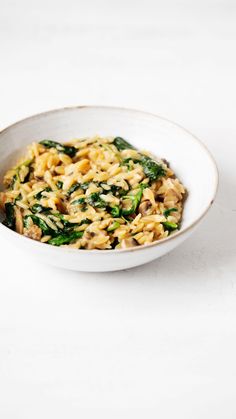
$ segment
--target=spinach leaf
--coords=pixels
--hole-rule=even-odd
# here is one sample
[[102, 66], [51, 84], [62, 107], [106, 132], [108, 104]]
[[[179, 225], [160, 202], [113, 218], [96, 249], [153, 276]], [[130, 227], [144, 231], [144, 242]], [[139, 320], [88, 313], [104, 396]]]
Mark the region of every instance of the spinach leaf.
[[108, 232], [111, 232], [115, 230], [120, 227], [120, 223], [116, 221], [114, 222], [112, 222], [114, 223], [110, 225], [107, 229]]
[[47, 235], [50, 235], [55, 234], [55, 231], [48, 226], [46, 222], [39, 217], [35, 215], [31, 214], [29, 214], [24, 217], [24, 225], [27, 229], [29, 227], [28, 223], [28, 219], [31, 218], [34, 224], [41, 228], [42, 232]]
[[135, 151], [135, 148], [129, 143], [121, 137], [116, 137], [113, 141], [113, 143], [119, 151], [121, 151], [127, 149], [134, 149]]
[[80, 238], [83, 236], [83, 232], [79, 231], [71, 231], [73, 232], [62, 233], [53, 238], [52, 238], [47, 242], [50, 244], [55, 246], [59, 246], [64, 244], [68, 244], [74, 241], [78, 238]]
[[80, 185], [82, 186], [80, 186], [83, 191], [86, 191], [88, 188], [90, 184], [90, 182], [86, 182], [82, 184]]
[[76, 205], [85, 203], [85, 199], [86, 198], [83, 197], [79, 198], [75, 200], [72, 202], [71, 201], [71, 205]]
[[166, 218], [167, 217], [173, 212], [177, 212], [179, 210], [177, 208], [173, 207], [174, 208], [169, 208], [164, 211], [163, 214]]
[[14, 204], [9, 202], [5, 204], [5, 211], [6, 217], [4, 221], [3, 222], [4, 225], [11, 229], [14, 229], [15, 227], [15, 215]]
[[74, 157], [77, 151], [76, 147], [63, 145], [57, 142], [50, 140], [46, 140], [48, 139], [40, 141], [40, 144], [47, 148], [56, 148], [57, 151], [69, 155], [70, 157]]
[[132, 170], [132, 165], [133, 159], [129, 157], [130, 158], [127, 158], [123, 160], [122, 161], [120, 164], [120, 166], [126, 166], [128, 169], [128, 171]]
[[116, 237], [115, 237], [111, 245], [112, 249], [114, 249], [119, 243], [119, 239]]
[[[12, 178], [11, 182], [9, 186], [10, 189], [14, 189], [14, 187], [16, 182], [19, 181], [19, 183], [25, 183], [29, 181], [31, 170], [30, 164], [33, 162], [33, 159], [29, 159], [20, 164], [16, 167], [15, 168], [15, 173]], [[19, 173], [21, 169], [24, 166], [29, 168], [23, 180], [20, 179]]]
[[33, 161], [33, 159], [29, 159], [25, 161], [17, 166], [17, 169], [19, 169], [23, 166], [29, 167], [30, 165]]
[[26, 174], [24, 178], [21, 182], [22, 183], [26, 183], [30, 181], [30, 176], [32, 172], [32, 171], [31, 167], [30, 167], [27, 174]]
[[121, 211], [121, 215], [125, 216], [133, 214], [136, 210], [139, 205], [142, 198], [143, 190], [149, 185], [145, 184], [140, 184], [140, 187], [138, 191], [135, 195], [128, 195], [123, 197], [124, 201], [126, 200], [130, 200], [131, 201], [131, 205], [126, 208], [124, 206]]
[[64, 228], [67, 232], [68, 231], [74, 228], [74, 227], [80, 225], [77, 223], [71, 223], [68, 219], [67, 221], [64, 217], [64, 214], [62, 214], [58, 212], [54, 212], [50, 215], [54, 215], [53, 216], [58, 218], [61, 222], [63, 225], [63, 230]]
[[50, 208], [42, 206], [41, 204], [37, 203], [35, 204], [31, 207], [31, 211], [34, 213], [39, 213], [43, 212], [51, 210], [50, 209]]
[[63, 182], [59, 180], [60, 181], [57, 181], [56, 185], [58, 189], [62, 189], [63, 187]]
[[105, 209], [107, 205], [105, 201], [102, 200], [99, 194], [99, 193], [96, 192], [91, 194], [87, 197], [87, 203], [91, 205], [93, 207], [98, 208]]
[[80, 183], [77, 182], [75, 183], [68, 189], [67, 194], [69, 196], [74, 192], [80, 188], [81, 187]]
[[178, 229], [178, 224], [174, 223], [172, 223], [167, 221], [165, 222], [160, 223], [164, 226], [164, 230], [169, 230], [167, 231], [171, 232], [175, 230]]
[[17, 203], [15, 202], [22, 199], [22, 195], [20, 192], [16, 198], [15, 197], [14, 203]]
[[35, 199], [40, 200], [43, 196], [43, 194], [42, 196], [43, 192], [51, 192], [51, 188], [50, 187], [46, 187], [46, 188], [39, 192], [35, 195], [34, 196]]
[[18, 181], [20, 182], [18, 171], [13, 175], [11, 182], [9, 186], [9, 189], [13, 190], [16, 182]]
[[97, 184], [97, 186], [102, 188], [103, 189], [102, 193], [105, 194], [111, 193], [115, 196], [120, 196], [124, 195], [129, 191], [126, 191], [121, 187], [113, 184], [109, 185], [108, 184], [104, 182], [101, 182]]
[[79, 224], [79, 226], [83, 225], [84, 224], [91, 224], [92, 222], [90, 219], [86, 218], [84, 219], [82, 219]]
[[81, 184], [78, 182], [75, 183], [68, 189], [67, 194], [69, 196], [74, 192], [79, 189], [81, 188], [84, 192], [85, 191], [88, 189], [90, 182], [86, 182]]
[[142, 156], [141, 159], [136, 161], [137, 162], [142, 165], [145, 175], [152, 181], [153, 181], [161, 177], [166, 175], [166, 171], [165, 170], [161, 164], [159, 164], [149, 157], [147, 156]]
[[105, 194], [109, 193], [110, 191], [111, 193], [111, 186], [113, 185], [108, 185], [107, 183], [103, 182], [98, 182], [100, 183], [95, 182], [93, 183], [97, 184], [97, 186], [103, 189], [102, 193]]
[[113, 218], [118, 218], [120, 215], [121, 210], [120, 210], [119, 206], [113, 206], [115, 207], [111, 207], [109, 208], [110, 214], [111, 214]]
[[123, 189], [122, 187], [115, 185], [111, 185], [111, 191], [114, 196], [124, 196], [128, 191]]

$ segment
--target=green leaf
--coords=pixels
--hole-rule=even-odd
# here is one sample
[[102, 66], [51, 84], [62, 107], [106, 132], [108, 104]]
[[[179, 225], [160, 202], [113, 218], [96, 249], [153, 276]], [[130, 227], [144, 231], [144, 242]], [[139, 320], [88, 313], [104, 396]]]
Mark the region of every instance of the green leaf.
[[24, 178], [21, 182], [21, 183], [25, 183], [29, 182], [30, 178], [31, 171], [31, 167], [28, 168], [28, 173], [26, 173]]
[[90, 219], [86, 218], [84, 219], [82, 219], [79, 224], [79, 226], [83, 225], [84, 224], [91, 224], [92, 222]]
[[37, 203], [35, 204], [31, 207], [31, 211], [34, 213], [39, 213], [43, 212], [51, 210], [50, 209], [50, 208], [42, 206], [41, 204]]
[[72, 202], [71, 201], [71, 205], [77, 205], [85, 203], [85, 199], [86, 198], [83, 197], [79, 198], [75, 200]]
[[122, 215], [125, 216], [130, 215], [134, 213], [137, 207], [136, 201], [136, 197], [131, 195], [127, 196], [122, 197], [124, 198], [123, 204], [126, 204], [127, 206], [127, 201], [128, 201], [132, 201], [130, 203], [128, 202], [128, 207], [122, 207], [121, 212]]
[[127, 158], [123, 160], [122, 161], [120, 164], [120, 166], [126, 166], [128, 169], [128, 171], [132, 170], [132, 162], [134, 162], [132, 158], [128, 157], [130, 158]]
[[166, 218], [167, 217], [173, 212], [177, 212], [178, 210], [179, 209], [172, 207], [174, 208], [169, 208], [164, 211], [163, 214]]
[[81, 206], [81, 210], [80, 208], [81, 212], [87, 212], [85, 211], [89, 208], [84, 204], [85, 205]]
[[121, 137], [116, 137], [113, 141], [113, 143], [119, 151], [121, 151], [127, 149], [134, 149], [135, 151], [135, 148], [129, 143]]
[[86, 183], [81, 184], [78, 182], [75, 183], [71, 186], [67, 192], [68, 197], [69, 196], [74, 192], [79, 189], [83, 189], [81, 190], [86, 191], [88, 188], [90, 183], [88, 182], [84, 182]]
[[80, 186], [83, 191], [86, 191], [88, 188], [90, 184], [90, 182], [84, 182], [86, 183], [82, 183], [81, 186]]
[[75, 231], [68, 233], [64, 233], [60, 234], [55, 237], [51, 239], [46, 243], [48, 243], [55, 246], [59, 246], [64, 244], [68, 244], [83, 236], [83, 232], [79, 231]]
[[135, 195], [128, 195], [123, 197], [123, 199], [124, 201], [129, 200], [131, 201], [130, 207], [126, 208], [123, 207], [121, 211], [121, 214], [124, 216], [130, 215], [134, 213], [139, 205], [142, 198], [143, 190], [149, 185], [145, 184], [140, 184], [140, 187], [138, 191]]
[[9, 189], [13, 190], [16, 182], [18, 181], [20, 182], [18, 171], [17, 169], [17, 171], [13, 176], [11, 182], [9, 186]]
[[159, 164], [149, 157], [145, 156], [142, 156], [141, 160], [137, 160], [138, 163], [142, 165], [145, 175], [152, 181], [153, 181], [161, 177], [166, 175], [166, 171], [165, 170], [161, 164]]
[[75, 227], [79, 225], [78, 223], [73, 223], [69, 221], [64, 218], [64, 214], [62, 214], [58, 212], [54, 212], [50, 214], [53, 215], [53, 216], [58, 218], [62, 223], [64, 227], [64, 229], [66, 229], [68, 231]]
[[[101, 192], [104, 194], [112, 193], [115, 196], [121, 196], [125, 195], [128, 191], [125, 190], [121, 187], [113, 184], [109, 185], [108, 184], [104, 182], [101, 182], [96, 185], [104, 190]], [[96, 183], [95, 181], [94, 183]]]
[[27, 222], [29, 218], [31, 218], [34, 224], [38, 226], [42, 230], [44, 234], [48, 235], [55, 234], [55, 231], [48, 226], [46, 222], [39, 217], [35, 215], [31, 214], [29, 214], [24, 217], [24, 225], [27, 229], [28, 227], [28, 222]]
[[121, 211], [119, 207], [120, 206], [113, 206], [115, 207], [110, 207], [110, 214], [111, 214], [113, 218], [118, 218], [120, 215], [120, 211]]
[[20, 192], [16, 198], [15, 198], [14, 202], [15, 204], [17, 200], [18, 201], [22, 199], [22, 195]]
[[[9, 186], [9, 189], [14, 189], [15, 184], [18, 180], [19, 183], [24, 183], [28, 181], [29, 180], [30, 172], [30, 165], [33, 161], [33, 159], [28, 159], [14, 168], [15, 172], [15, 173], [12, 178], [11, 182]], [[21, 182], [19, 175], [20, 170], [23, 166], [28, 167], [29, 167], [29, 168], [24, 178]]]
[[16, 167], [18, 168], [16, 169], [20, 169], [22, 166], [26, 166], [26, 167], [30, 166], [30, 165], [33, 161], [33, 159], [29, 159], [25, 161]]
[[5, 204], [5, 211], [6, 217], [4, 221], [3, 222], [4, 225], [11, 229], [14, 229], [15, 227], [15, 208], [14, 210], [15, 205], [12, 203], [9, 202]]
[[62, 189], [63, 187], [63, 182], [59, 180], [60, 181], [57, 181], [56, 185], [58, 189]]
[[46, 188], [39, 192], [35, 195], [34, 196], [35, 199], [40, 200], [42, 197], [43, 192], [50, 192], [53, 190], [49, 187], [46, 187]]
[[113, 224], [108, 227], [107, 230], [109, 232], [111, 232], [115, 230], [120, 227], [120, 223], [116, 221], [114, 222], [113, 223]]
[[74, 157], [77, 151], [77, 150], [75, 147], [71, 146], [67, 146], [51, 140], [46, 140], [48, 139], [40, 141], [40, 144], [47, 148], [56, 148], [57, 151], [68, 155], [71, 157]]
[[81, 187], [80, 183], [77, 182], [75, 183], [68, 189], [67, 194], [69, 196], [74, 192], [80, 188]]
[[110, 185], [112, 194], [115, 196], [124, 196], [128, 191], [129, 190], [125, 190], [121, 187], [116, 185]]
[[91, 194], [87, 197], [87, 203], [93, 207], [98, 208], [105, 209], [107, 204], [101, 198], [99, 194], [99, 193], [96, 192]]
[[164, 230], [169, 230], [167, 231], [171, 232], [175, 230], [178, 229], [178, 224], [174, 223], [172, 223], [167, 221], [165, 222], [160, 223], [164, 226]]

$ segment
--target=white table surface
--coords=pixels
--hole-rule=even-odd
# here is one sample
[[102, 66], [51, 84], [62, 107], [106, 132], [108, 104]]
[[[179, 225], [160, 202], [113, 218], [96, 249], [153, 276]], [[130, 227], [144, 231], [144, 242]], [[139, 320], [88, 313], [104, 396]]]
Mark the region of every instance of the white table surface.
[[76, 273], [42, 265], [23, 255], [0, 237], [1, 259], [0, 282], [0, 415], [1, 419], [76, 418], [138, 418], [236, 418], [236, 175], [236, 4], [234, 0], [154, 1], [118, 0], [54, 1], [0, 0], [0, 124], [2, 128], [19, 119], [48, 109], [76, 104], [98, 104], [131, 107], [156, 113], [178, 122], [201, 138], [214, 155], [220, 171], [220, 187], [215, 205], [194, 235], [169, 255], [137, 269], [103, 274]]

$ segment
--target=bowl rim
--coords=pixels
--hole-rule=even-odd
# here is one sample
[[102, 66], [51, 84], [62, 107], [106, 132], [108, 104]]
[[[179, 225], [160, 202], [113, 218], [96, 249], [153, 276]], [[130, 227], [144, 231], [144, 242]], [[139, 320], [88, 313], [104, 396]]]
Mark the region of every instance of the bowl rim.
[[[209, 150], [203, 142], [190, 131], [179, 124], [169, 119], [154, 113], [144, 111], [135, 109], [116, 106], [94, 105], [72, 105], [41, 112], [21, 119], [0, 130], [0, 141], [2, 134], [7, 133], [7, 131], [27, 121], [39, 118], [49, 114], [58, 113], [69, 110], [87, 108], [129, 112], [153, 117], [166, 122], [180, 129], [192, 137], [193, 140], [198, 143], [202, 149], [208, 156], [211, 161], [214, 173], [214, 184], [212, 190], [212, 195], [210, 201], [198, 217], [188, 226], [173, 233], [169, 236], [145, 245], [140, 245], [136, 247], [121, 249], [76, 249], [59, 246], [51, 246], [48, 248], [53, 248], [54, 250], [78, 254], [89, 254], [93, 253], [104, 254], [114, 254], [126, 252], [135, 252], [147, 249], [164, 244], [169, 241], [179, 237], [185, 233], [193, 229], [205, 216], [211, 207], [215, 200], [219, 184], [219, 172], [214, 158]], [[3, 228], [5, 232], [12, 233], [22, 239], [27, 241], [31, 241], [32, 245], [40, 246], [41, 249], [45, 248], [45, 243], [33, 240], [12, 230], [0, 223], [0, 228]]]

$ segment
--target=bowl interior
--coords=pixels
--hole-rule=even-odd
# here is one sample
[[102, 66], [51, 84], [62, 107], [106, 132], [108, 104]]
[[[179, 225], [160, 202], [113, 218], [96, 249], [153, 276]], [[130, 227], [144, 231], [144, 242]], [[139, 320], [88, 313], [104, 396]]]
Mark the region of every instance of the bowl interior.
[[182, 226], [182, 230], [188, 227], [205, 212], [214, 197], [217, 184], [217, 174], [215, 164], [206, 148], [188, 132], [173, 123], [156, 116], [137, 111], [116, 108], [94, 107], [74, 107], [49, 112], [37, 115], [19, 122], [0, 132], [0, 181], [2, 190], [2, 177], [6, 170], [15, 164], [17, 158], [22, 155], [27, 144], [47, 138], [59, 141], [66, 141], [70, 139], [96, 135], [107, 136], [121, 136], [125, 138], [138, 148], [150, 151], [158, 157], [168, 160], [172, 169], [188, 190], [188, 197], [185, 204]]

